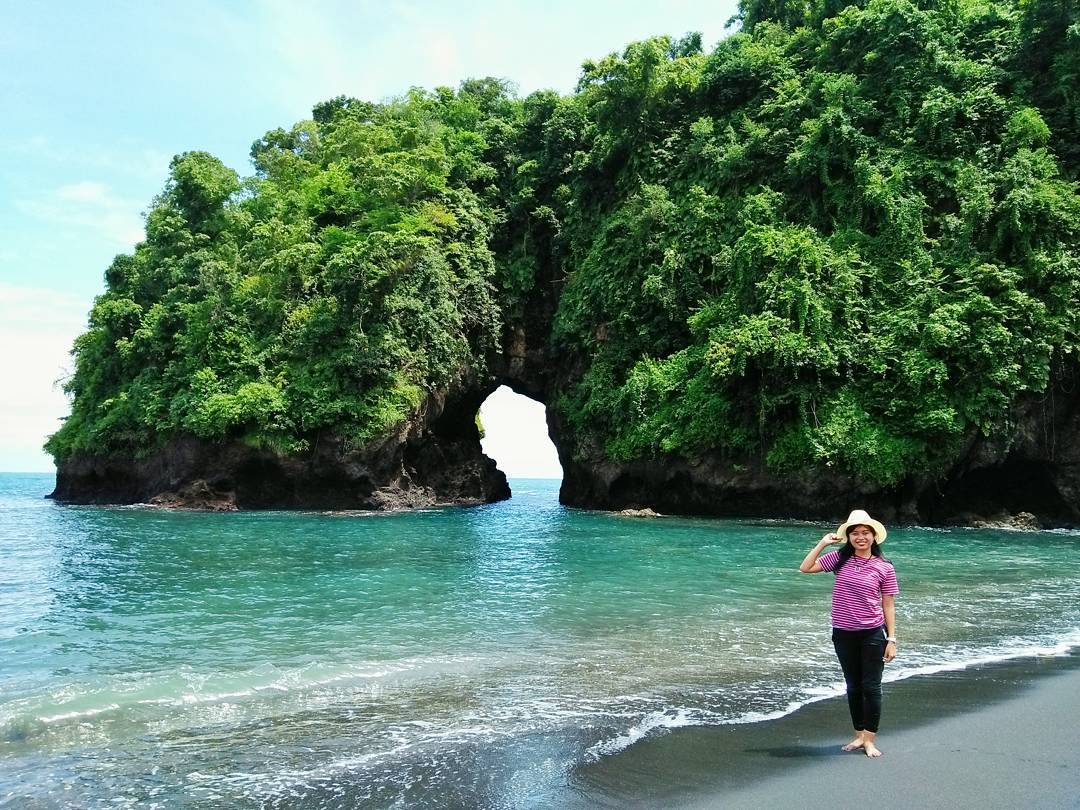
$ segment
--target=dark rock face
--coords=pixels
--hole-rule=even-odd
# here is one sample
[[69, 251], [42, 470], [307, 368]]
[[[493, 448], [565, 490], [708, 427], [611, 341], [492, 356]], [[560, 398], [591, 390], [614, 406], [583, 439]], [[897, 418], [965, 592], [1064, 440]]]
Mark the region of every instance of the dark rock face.
[[873, 491], [839, 475], [808, 474], [801, 477], [781, 478], [755, 465], [708, 457], [691, 461], [674, 457], [654, 462], [643, 461], [621, 464], [604, 461], [590, 465], [577, 460], [565, 467], [560, 499], [570, 505], [614, 510], [650, 508], [658, 512], [710, 516], [788, 518], [830, 520], [843, 518], [854, 508], [865, 508], [887, 522], [916, 522], [918, 518], [902, 492], [887, 494]]
[[652, 508], [659, 512], [740, 517], [766, 517], [841, 521], [853, 508], [864, 508], [886, 523], [941, 525], [946, 524], [1026, 529], [1080, 526], [1080, 397], [1057, 390], [1040, 399], [1032, 398], [1018, 404], [1011, 415], [1012, 431], [1007, 440], [973, 437], [963, 458], [942, 478], [911, 478], [889, 489], [871, 485], [837, 473], [810, 471], [801, 475], [777, 476], [753, 460], [735, 460], [709, 456], [693, 460], [671, 457], [662, 460], [618, 463], [607, 460], [597, 447], [579, 446], [573, 458], [563, 454], [564, 479], [559, 499], [568, 505], [613, 510]]
[[191, 439], [178, 440], [145, 459], [85, 457], [64, 462], [58, 467], [56, 488], [50, 497], [69, 503], [96, 504], [150, 503], [166, 507], [220, 510], [282, 508], [391, 510], [449, 504], [471, 505], [507, 499], [511, 494], [504, 474], [481, 451], [474, 416], [481, 400], [469, 394], [431, 396], [415, 419], [401, 426], [397, 432], [360, 448], [351, 448], [339, 437], [322, 436], [308, 454], [287, 457], [270, 450], [252, 448], [239, 442], [217, 444]]
[[973, 440], [969, 451], [944, 480], [925, 488], [919, 497], [919, 512], [927, 523], [962, 522], [966, 524], [1007, 524], [1014, 527], [1080, 527], [1080, 394], [1058, 386], [1041, 397], [1022, 400], [1013, 410], [1010, 421], [1014, 427], [1007, 438], [991, 440], [980, 438]]
[[186, 509], [195, 509], [205, 511], [237, 511], [235, 492], [231, 491], [215, 491], [205, 479], [198, 479], [184, 486], [177, 492], [162, 492], [150, 498], [149, 503], [163, 508]]

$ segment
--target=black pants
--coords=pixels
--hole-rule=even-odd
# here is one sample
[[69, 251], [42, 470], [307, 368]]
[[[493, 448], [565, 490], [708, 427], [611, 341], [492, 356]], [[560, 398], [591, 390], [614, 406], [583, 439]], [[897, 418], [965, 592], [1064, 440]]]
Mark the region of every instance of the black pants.
[[883, 656], [886, 643], [886, 634], [883, 626], [867, 630], [851, 631], [833, 627], [832, 634], [833, 644], [845, 678], [849, 708], [855, 730], [877, 733], [881, 711], [881, 681], [884, 665]]

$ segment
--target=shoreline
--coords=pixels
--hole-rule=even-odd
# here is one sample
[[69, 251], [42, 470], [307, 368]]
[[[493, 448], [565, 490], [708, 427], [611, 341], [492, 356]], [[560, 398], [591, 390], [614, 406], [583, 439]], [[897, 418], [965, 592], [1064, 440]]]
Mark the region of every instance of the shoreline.
[[[34, 472], [0, 471], [1, 476], [52, 476], [54, 480], [51, 491], [41, 497], [60, 506], [119, 507], [134, 507], [167, 511], [201, 513], [232, 513], [285, 512], [334, 514], [343, 513], [408, 513], [436, 509], [471, 508], [499, 503], [512, 498], [513, 494], [493, 500], [469, 497], [421, 504], [366, 507], [346, 506], [327, 508], [315, 502], [266, 505], [240, 505], [226, 498], [207, 501], [172, 491], [162, 491], [147, 499], [136, 500], [126, 499], [74, 499], [58, 496], [59, 470]], [[1020, 510], [1013, 514], [1006, 510], [992, 515], [967, 512], [939, 522], [895, 522], [895, 528], [907, 529], [1003, 531], [1031, 534], [1043, 532], [1080, 532], [1080, 524], [1069, 521], [1040, 521], [1031, 512]], [[716, 520], [746, 523], [770, 523], [829, 527], [842, 517], [830, 519], [784, 515], [714, 513], [696, 511], [659, 511], [647, 505], [642, 507], [588, 506], [560, 501], [557, 497], [556, 502], [564, 508], [619, 517]], [[564, 478], [511, 478], [507, 475], [506, 481], [557, 481], [562, 482]], [[206, 481], [195, 481], [198, 486]]]
[[570, 778], [568, 804], [579, 806], [732, 808], [775, 807], [828, 808], [864, 807], [868, 801], [883, 807], [995, 807], [1080, 808], [1080, 651], [1065, 655], [1028, 657], [917, 676], [886, 683], [880, 746], [886, 755], [874, 761], [859, 753], [842, 753], [839, 746], [850, 737], [847, 710], [842, 696], [814, 702], [782, 717], [757, 723], [679, 728], [644, 740], [603, 760], [578, 767]]

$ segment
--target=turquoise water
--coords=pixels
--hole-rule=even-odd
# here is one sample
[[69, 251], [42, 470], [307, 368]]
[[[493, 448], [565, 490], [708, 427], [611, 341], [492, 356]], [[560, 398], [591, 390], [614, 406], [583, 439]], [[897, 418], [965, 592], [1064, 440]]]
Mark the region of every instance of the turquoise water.
[[[751, 722], [839, 692], [839, 672], [827, 640], [830, 576], [801, 576], [796, 566], [827, 527], [813, 524], [673, 518], [644, 520], [566, 509], [557, 504], [558, 481], [516, 480], [511, 501], [489, 506], [398, 514], [246, 513], [204, 514], [133, 508], [60, 507], [44, 499], [52, 476], [4, 474], [0, 484], [0, 807], [538, 807], [583, 762], [614, 755], [638, 739], [679, 725]], [[1080, 532], [1033, 533], [896, 528], [884, 548], [899, 570], [901, 657], [887, 669], [889, 679], [1019, 655], [1062, 653], [1080, 641]]]

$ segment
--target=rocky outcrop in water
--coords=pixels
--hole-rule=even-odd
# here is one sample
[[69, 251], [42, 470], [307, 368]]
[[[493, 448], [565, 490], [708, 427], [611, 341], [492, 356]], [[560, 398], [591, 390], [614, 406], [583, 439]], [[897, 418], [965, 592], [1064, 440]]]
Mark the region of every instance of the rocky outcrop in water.
[[[534, 317], [532, 324], [508, 327], [501, 354], [491, 360], [491, 374], [459, 383], [429, 399], [416, 416], [384, 439], [352, 449], [339, 437], [323, 436], [306, 455], [289, 456], [237, 442], [216, 444], [190, 439], [178, 441], [145, 458], [79, 457], [60, 464], [53, 498], [68, 503], [151, 503], [164, 507], [215, 510], [282, 508], [394, 510], [448, 504], [469, 505], [497, 501], [511, 496], [505, 476], [481, 450], [475, 416], [483, 400], [502, 383], [548, 405], [548, 427], [565, 472], [559, 498], [565, 505], [594, 509], [719, 516], [841, 520], [853, 507], [865, 508], [888, 523], [980, 526], [1030, 529], [1080, 525], [1080, 403], [1076, 394], [1060, 385], [1044, 397], [1024, 400], [1011, 412], [1012, 431], [1004, 438], [973, 437], [960, 461], [944, 477], [913, 477], [892, 488], [876, 487], [827, 469], [780, 477], [757, 460], [704, 456], [693, 460], [675, 456], [630, 462], [612, 462], [595, 439], [575, 434], [552, 406], [575, 372], [565, 359], [552, 357], [544, 317]], [[553, 300], [536, 300], [533, 314], [553, 311]]]
[[[569, 506], [617, 511], [638, 510], [674, 514], [838, 520], [858, 506], [891, 523], [961, 525], [1031, 529], [1080, 525], [1080, 410], [1075, 397], [1058, 390], [1053, 396], [1023, 402], [1012, 415], [1015, 428], [1008, 439], [973, 438], [961, 462], [942, 478], [911, 479], [887, 489], [867, 485], [838, 473], [811, 471], [801, 475], [778, 476], [753, 459], [671, 457], [626, 463], [610, 461], [594, 443], [576, 436], [548, 407], [549, 431], [558, 449], [565, 473], [559, 499]], [[312, 451], [301, 456], [288, 456], [236, 442], [218, 445], [191, 439], [175, 442], [146, 458], [77, 458], [60, 464], [54, 498], [67, 503], [152, 503], [162, 507], [216, 510], [280, 508], [397, 510], [447, 504], [466, 505], [493, 502], [511, 496], [504, 474], [482, 453], [474, 418], [481, 403], [500, 383], [547, 403], [557, 397], [559, 380], [542, 346], [519, 331], [508, 340], [508, 351], [495, 366], [497, 374], [429, 400], [420, 414], [393, 434], [364, 447], [351, 449], [338, 437], [322, 437]]]
[[511, 496], [505, 475], [482, 453], [474, 417], [481, 400], [475, 391], [458, 389], [429, 398], [418, 415], [390, 435], [359, 448], [351, 448], [341, 437], [321, 436], [309, 453], [292, 456], [235, 442], [218, 444], [192, 439], [179, 440], [144, 458], [78, 457], [59, 464], [54, 498], [66, 503], [99, 504], [147, 503], [170, 508], [187, 508], [220, 511], [281, 508], [393, 510], [448, 505], [473, 505], [501, 500]]
[[564, 453], [564, 479], [560, 497], [567, 505], [614, 510], [652, 508], [659, 512], [740, 517], [773, 517], [840, 521], [853, 507], [865, 508], [889, 524], [964, 525], [1032, 530], [1060, 526], [1080, 526], [1080, 402], [1077, 395], [1059, 388], [1046, 397], [1025, 399], [1011, 414], [1012, 432], [1005, 438], [973, 437], [960, 461], [944, 477], [911, 477], [895, 487], [876, 487], [835, 472], [810, 471], [800, 475], [781, 476], [767, 470], [758, 460], [707, 456], [692, 460], [674, 457], [628, 463], [613, 462], [595, 445], [576, 446], [571, 453]]

